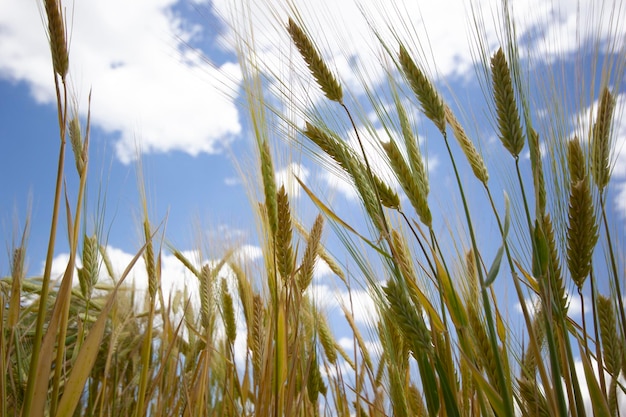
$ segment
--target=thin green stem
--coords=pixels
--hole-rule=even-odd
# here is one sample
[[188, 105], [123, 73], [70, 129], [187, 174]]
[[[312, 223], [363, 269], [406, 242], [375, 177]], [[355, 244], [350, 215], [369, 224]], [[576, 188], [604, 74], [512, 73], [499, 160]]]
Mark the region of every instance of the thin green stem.
[[[512, 400], [512, 392], [510, 391], [509, 380], [505, 375], [502, 360], [502, 356], [498, 354], [499, 350], [492, 309], [491, 308], [491, 303], [487, 289], [484, 284], [485, 282], [482, 269], [477, 267], [479, 282], [481, 287], [481, 294], [489, 336], [490, 344], [496, 360], [497, 375], [502, 387], [506, 391], [502, 395], [503, 403], [508, 416], [515, 416]], [[463, 188], [460, 176], [446, 135], [444, 133], [444, 140], [453, 168], [461, 197], [463, 205], [473, 249], [474, 249], [474, 255], [477, 266], [481, 265], [479, 252], [468, 206], [467, 201]]]
[[50, 231], [40, 295], [35, 332], [33, 339], [32, 351], [27, 384], [22, 411], [22, 416], [28, 416], [30, 415], [36, 380], [45, 376], [38, 376], [37, 372], [43, 338], [44, 326], [45, 319], [47, 312], [47, 303], [50, 287], [51, 272], [55, 246], [61, 197], [63, 184], [63, 177], [65, 157], [67, 106], [67, 88], [63, 80], [63, 97], [61, 97], [61, 91], [58, 78], [53, 70], [57, 100], [57, 112], [60, 136], [60, 145], [53, 208]]

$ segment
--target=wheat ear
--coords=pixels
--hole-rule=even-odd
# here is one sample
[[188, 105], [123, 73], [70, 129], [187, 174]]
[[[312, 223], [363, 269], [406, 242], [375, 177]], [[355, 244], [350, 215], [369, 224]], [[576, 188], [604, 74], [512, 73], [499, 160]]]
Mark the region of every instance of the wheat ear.
[[449, 106], [445, 105], [445, 114], [446, 120], [452, 129], [453, 133], [459, 144], [462, 150], [469, 162], [474, 174], [483, 184], [487, 185], [489, 177], [487, 169], [483, 159], [468, 136], [460, 123], [452, 111]]
[[319, 54], [313, 43], [304, 31], [296, 24], [294, 20], [290, 18], [288, 24], [287, 29], [293, 41], [309, 68], [317, 83], [327, 98], [333, 101], [341, 103], [343, 98], [343, 94], [341, 86]]
[[445, 137], [446, 120], [443, 101], [434, 87], [419, 67], [415, 63], [408, 53], [405, 47], [401, 44], [399, 55], [399, 61], [405, 76], [421, 104], [425, 115], [434, 123]]
[[56, 0], [45, 0], [44, 3], [45, 12], [48, 19], [48, 32], [54, 71], [64, 80], [67, 74], [69, 63], [69, 58], [63, 18], [60, 1]]
[[598, 229], [594, 212], [593, 203], [589, 182], [585, 173], [584, 164], [584, 158], [580, 144], [576, 139], [568, 143], [568, 162], [570, 174], [570, 192], [568, 216], [569, 220], [567, 235], [567, 260], [572, 279], [580, 289], [591, 269], [591, 257], [598, 238]]
[[594, 180], [597, 186], [600, 190], [604, 189], [609, 182], [610, 174], [609, 159], [610, 145], [609, 141], [611, 124], [615, 105], [615, 101], [609, 89], [605, 87], [602, 92], [599, 102], [597, 111], [596, 120], [593, 127], [591, 149], [592, 154], [591, 161], [591, 169]]
[[507, 150], [515, 157], [519, 155], [524, 145], [524, 139], [517, 105], [512, 82], [510, 69], [502, 48], [499, 48], [491, 59], [492, 81], [501, 141]]

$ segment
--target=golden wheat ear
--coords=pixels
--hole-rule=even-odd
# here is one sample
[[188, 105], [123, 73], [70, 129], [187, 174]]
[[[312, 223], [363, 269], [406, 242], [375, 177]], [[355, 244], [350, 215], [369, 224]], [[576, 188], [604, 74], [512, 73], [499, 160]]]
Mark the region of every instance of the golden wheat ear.
[[322, 91], [329, 100], [335, 101], [341, 103], [343, 98], [343, 92], [341, 86], [324, 61], [311, 40], [298, 24], [290, 17], [287, 28], [292, 40], [296, 46]]

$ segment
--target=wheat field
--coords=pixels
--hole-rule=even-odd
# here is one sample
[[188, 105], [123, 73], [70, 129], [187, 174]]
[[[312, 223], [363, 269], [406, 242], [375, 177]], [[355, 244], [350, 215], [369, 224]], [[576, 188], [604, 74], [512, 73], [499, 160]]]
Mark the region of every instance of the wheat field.
[[[568, 96], [558, 88], [558, 72], [532, 77], [526, 66], [532, 54], [516, 36], [514, 8], [505, 0], [498, 4], [499, 45], [488, 45], [483, 19], [473, 7], [467, 10], [474, 32], [469, 38], [483, 95], [480, 109], [459, 108], [454, 95], [427, 61], [428, 40], [410, 38], [411, 15], [401, 27], [369, 27], [380, 67], [370, 73], [385, 74], [374, 84], [364, 69], [347, 83], [327, 52], [331, 37], [316, 37], [319, 22], [307, 20], [291, 2], [270, 11], [275, 29], [290, 42], [281, 58], [293, 77], [314, 90], [301, 89], [283, 78], [255, 45], [254, 18], [245, 2], [233, 6], [233, 40], [242, 74], [242, 106], [252, 133], [256, 166], [239, 167], [247, 181], [262, 254], [260, 265], [250, 263], [232, 247], [219, 259], [202, 263], [170, 244], [163, 224], [152, 219], [144, 189], [140, 189], [142, 244], [120, 274], [111, 264], [104, 237], [85, 228], [85, 191], [90, 168], [90, 117], [78, 118], [68, 77], [72, 52], [66, 27], [72, 4], [58, 0], [42, 1], [56, 94], [59, 144], [58, 164], [45, 265], [42, 276], [24, 276], [28, 226], [11, 247], [10, 272], [0, 278], [0, 416], [626, 416], [626, 344], [624, 220], [610, 213], [622, 115], [626, 51], [619, 17], [601, 30], [614, 36], [606, 41], [597, 28], [593, 54], [600, 83], [579, 79], [579, 94], [594, 105], [572, 109], [583, 116], [572, 129], [556, 109]], [[307, 217], [275, 174], [276, 161], [285, 148], [309, 158], [324, 172], [342, 177], [353, 193], [360, 209], [346, 216], [316, 182], [297, 177], [297, 187], [316, 212]], [[373, 305], [367, 325], [357, 320], [353, 304], [341, 305], [346, 336], [338, 334], [314, 289], [315, 271], [322, 263], [349, 295], [365, 289]], [[193, 277], [197, 285], [173, 294], [163, 287], [162, 256], [170, 252]], [[436, 186], [427, 162], [429, 148], [423, 141], [436, 142], [444, 149], [451, 181], [447, 189]], [[59, 224], [66, 224], [70, 257], [61, 280], [53, 280], [52, 267]], [[125, 282], [133, 267], [145, 265], [148, 291], [141, 293]], [[487, 115], [491, 137], [477, 136], [472, 113]], [[623, 16], [623, 3], [607, 1], [600, 6], [608, 15]], [[65, 180], [69, 172], [79, 177], [77, 188], [67, 194]], [[441, 208], [451, 194], [456, 202], [453, 218]], [[540, 118], [546, 103], [555, 106], [554, 117]], [[579, 302], [582, 315], [569, 310]], [[327, 245], [332, 235], [340, 247]], [[493, 240], [480, 235], [492, 229]]]

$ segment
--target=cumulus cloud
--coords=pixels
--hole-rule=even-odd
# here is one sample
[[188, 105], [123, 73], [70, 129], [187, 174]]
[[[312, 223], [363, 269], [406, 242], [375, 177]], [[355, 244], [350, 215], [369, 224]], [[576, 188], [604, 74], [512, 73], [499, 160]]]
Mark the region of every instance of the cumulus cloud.
[[[70, 84], [75, 92], [79, 110], [84, 116], [87, 110], [86, 100], [89, 90], [93, 90], [91, 120], [94, 125], [113, 135], [117, 158], [126, 164], [137, 156], [137, 152], [160, 152], [179, 151], [194, 155], [218, 152], [232, 142], [241, 129], [234, 99], [219, 91], [235, 91], [240, 77], [238, 66], [231, 62], [224, 62], [216, 67], [186, 45], [193, 40], [202, 39], [208, 29], [191, 24], [175, 11], [176, 0], [144, 0], [129, 2], [115, 0], [102, 3], [70, 3], [67, 14], [70, 49]], [[42, 18], [36, 2], [10, 0], [3, 4], [3, 12], [0, 16], [0, 78], [14, 82], [26, 82], [34, 99], [40, 103], [51, 104], [55, 99], [49, 51], [43, 23], [37, 27]]]
[[309, 176], [310, 172], [303, 164], [292, 162], [275, 173], [276, 182], [279, 187], [284, 185], [287, 194], [293, 198], [297, 198], [300, 196], [301, 188], [296, 179], [296, 177], [306, 183], [306, 181]]

